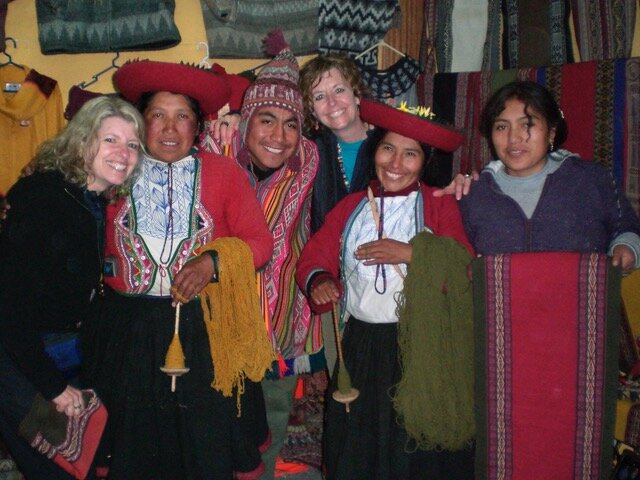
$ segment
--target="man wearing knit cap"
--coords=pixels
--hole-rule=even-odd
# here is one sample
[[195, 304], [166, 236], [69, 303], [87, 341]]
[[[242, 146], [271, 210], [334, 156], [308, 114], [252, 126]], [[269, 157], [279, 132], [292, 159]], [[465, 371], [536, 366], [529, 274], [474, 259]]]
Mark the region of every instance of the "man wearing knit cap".
[[[309, 236], [311, 191], [318, 165], [318, 153], [315, 145], [301, 135], [303, 116], [303, 103], [301, 93], [297, 86], [299, 67], [280, 32], [274, 32], [266, 38], [267, 52], [276, 57], [263, 68], [255, 81], [246, 91], [242, 107], [240, 129], [232, 139], [232, 154], [253, 185], [274, 238], [274, 253], [270, 261], [258, 275], [264, 319], [279, 360], [262, 383], [273, 443], [267, 454], [263, 456], [268, 477], [273, 474], [275, 458], [283, 444], [296, 381], [296, 374], [324, 369], [320, 325], [312, 317], [307, 301], [294, 281], [295, 265], [301, 251]], [[254, 424], [250, 428], [259, 430], [261, 426]]]

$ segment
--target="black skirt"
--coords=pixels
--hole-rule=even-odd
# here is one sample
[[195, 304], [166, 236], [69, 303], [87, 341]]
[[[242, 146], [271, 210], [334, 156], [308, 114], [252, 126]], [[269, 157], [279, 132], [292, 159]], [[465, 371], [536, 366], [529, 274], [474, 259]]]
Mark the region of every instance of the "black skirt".
[[327, 408], [323, 446], [325, 474], [327, 480], [384, 480], [397, 479], [460, 480], [473, 479], [473, 449], [455, 452], [418, 450], [401, 425], [392, 403], [393, 388], [400, 380], [401, 371], [398, 359], [397, 324], [373, 324], [360, 321], [352, 317], [346, 324], [342, 342], [345, 363], [354, 387], [360, 391], [359, 397], [350, 404], [350, 413], [346, 413], [345, 406], [333, 399], [332, 394], [337, 388], [337, 366], [327, 396]]
[[171, 393], [171, 378], [160, 370], [174, 333], [175, 311], [168, 298], [130, 297], [107, 291], [104, 298], [97, 302], [95, 314], [83, 327], [81, 338], [83, 362], [81, 375], [83, 385], [96, 389], [108, 409], [109, 419], [97, 461], [108, 464], [110, 479], [231, 479], [234, 471], [248, 472], [260, 467], [261, 461], [258, 446], [268, 438], [268, 428], [260, 384], [247, 381], [242, 399], [242, 425], [252, 424], [254, 429], [238, 428], [236, 396], [226, 397], [212, 388], [213, 370], [207, 333], [199, 301], [193, 301], [181, 307], [179, 335], [189, 371], [176, 379], [176, 391]]

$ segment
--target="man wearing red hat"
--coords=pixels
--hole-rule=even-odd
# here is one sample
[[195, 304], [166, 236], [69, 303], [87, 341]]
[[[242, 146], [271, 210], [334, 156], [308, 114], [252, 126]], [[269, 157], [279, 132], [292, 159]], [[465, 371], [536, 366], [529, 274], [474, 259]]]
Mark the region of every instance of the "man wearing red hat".
[[[105, 253], [105, 293], [92, 322], [86, 327], [84, 341], [85, 381], [96, 388], [109, 409], [109, 423], [103, 442], [106, 455], [110, 455], [109, 478], [197, 479], [206, 478], [232, 478], [233, 474], [263, 469], [256, 440], [236, 433], [236, 396], [225, 397], [211, 386], [215, 369], [200, 301], [196, 297], [209, 283], [216, 280], [215, 251], [203, 251], [204, 245], [222, 237], [237, 237], [250, 248], [255, 268], [263, 266], [271, 257], [273, 240], [253, 190], [235, 162], [221, 156], [195, 150], [194, 142], [199, 133], [203, 115], [214, 115], [228, 100], [233, 90], [224, 71], [209, 71], [185, 65], [137, 60], [122, 66], [113, 77], [119, 93], [139, 107], [146, 124], [146, 152], [130, 193], [124, 200], [108, 208]], [[174, 331], [174, 315], [180, 319], [179, 337], [189, 371], [177, 379], [174, 392], [169, 377], [161, 371]], [[264, 371], [273, 357], [268, 340], [264, 342], [268, 357]], [[245, 381], [245, 393], [251, 392], [252, 382]], [[244, 354], [227, 346], [232, 355]], [[259, 317], [255, 329], [263, 329]], [[247, 405], [243, 413], [251, 414]], [[178, 303], [182, 310], [173, 311]]]

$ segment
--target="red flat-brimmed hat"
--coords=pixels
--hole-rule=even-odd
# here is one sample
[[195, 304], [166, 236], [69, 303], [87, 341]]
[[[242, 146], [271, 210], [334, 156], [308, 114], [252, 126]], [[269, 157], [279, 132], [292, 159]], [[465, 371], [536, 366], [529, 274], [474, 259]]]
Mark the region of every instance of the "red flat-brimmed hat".
[[227, 73], [225, 69], [219, 63], [214, 63], [211, 67], [211, 72], [225, 74], [227, 77], [228, 82], [231, 88], [231, 94], [228, 102], [230, 111], [240, 111], [242, 105], [245, 92], [252, 82], [247, 78], [239, 74], [233, 74]]
[[464, 137], [461, 133], [423, 117], [400, 110], [379, 102], [369, 100], [362, 98], [360, 104], [360, 116], [366, 122], [426, 144], [443, 151], [452, 152], [462, 144]]
[[114, 84], [124, 98], [133, 103], [137, 103], [142, 95], [147, 92], [153, 92], [164, 91], [186, 95], [198, 101], [200, 108], [205, 115], [217, 114], [218, 110], [229, 101], [232, 91], [227, 75], [222, 67], [209, 70], [190, 65], [146, 60], [135, 60], [127, 63], [120, 67], [113, 77]]

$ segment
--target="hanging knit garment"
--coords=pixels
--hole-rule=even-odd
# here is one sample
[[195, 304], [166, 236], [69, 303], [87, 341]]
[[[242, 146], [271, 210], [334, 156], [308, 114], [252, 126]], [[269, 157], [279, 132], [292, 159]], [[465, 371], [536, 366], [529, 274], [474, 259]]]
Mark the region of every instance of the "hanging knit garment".
[[238, 238], [228, 237], [217, 239], [205, 245], [201, 251], [214, 250], [218, 253], [219, 282], [209, 283], [200, 294], [201, 302], [208, 334], [214, 370], [213, 388], [229, 397], [236, 388], [238, 409], [240, 405], [240, 397], [244, 390], [244, 379], [248, 378], [255, 382], [261, 381], [265, 373], [275, 358], [264, 324], [261, 313], [252, 254], [248, 245]]
[[[387, 32], [393, 25], [394, 20], [400, 11], [400, 6], [398, 0], [320, 0], [318, 23], [318, 49], [321, 54], [326, 54], [335, 52], [354, 57], [383, 39]], [[377, 66], [377, 48], [359, 58], [362, 64]]]
[[201, 6], [210, 54], [218, 58], [264, 58], [263, 40], [268, 33], [276, 29], [281, 29], [294, 55], [302, 55], [315, 53], [318, 45], [318, 0], [201, 0]]
[[40, 47], [43, 54], [110, 52], [126, 50], [154, 50], [172, 47], [182, 40], [174, 20], [175, 0], [150, 0], [135, 2], [128, 0], [107, 0], [83, 2], [79, 1], [63, 2], [44, 0], [36, 0], [36, 12]]
[[[407, 92], [414, 86], [419, 74], [421, 73], [421, 66], [416, 60], [408, 56], [404, 56], [387, 69], [381, 70], [363, 64], [356, 60], [363, 80], [370, 89], [375, 98], [383, 101], [392, 98], [396, 98], [400, 97]], [[416, 105], [416, 101], [412, 101], [408, 105]]]
[[469, 446], [475, 434], [473, 403], [473, 351], [472, 289], [466, 273], [471, 258], [467, 251], [452, 238], [440, 237], [424, 232], [411, 239], [413, 250], [412, 259], [404, 284], [404, 288], [398, 298], [398, 342], [402, 376], [393, 399], [394, 406], [406, 431], [420, 449], [427, 450], [439, 449], [458, 450]]

